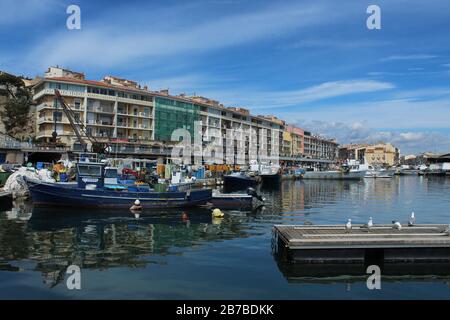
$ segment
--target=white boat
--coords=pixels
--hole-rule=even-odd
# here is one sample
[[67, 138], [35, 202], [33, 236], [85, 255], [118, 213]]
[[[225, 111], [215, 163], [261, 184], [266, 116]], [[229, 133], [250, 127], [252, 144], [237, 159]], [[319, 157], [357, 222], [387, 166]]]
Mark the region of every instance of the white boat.
[[259, 174], [263, 181], [272, 181], [276, 182], [279, 181], [281, 176], [280, 171], [280, 166], [278, 165], [268, 164], [270, 165], [261, 165], [260, 168]]
[[318, 179], [341, 180], [359, 180], [363, 178], [366, 174], [366, 170], [360, 169], [358, 162], [351, 164], [343, 164], [339, 170], [317, 171], [306, 171], [301, 178], [306, 179]]
[[384, 168], [375, 168], [372, 166], [368, 166], [366, 173], [364, 177], [367, 178], [392, 178], [394, 175], [395, 174], [395, 170], [386, 169]]

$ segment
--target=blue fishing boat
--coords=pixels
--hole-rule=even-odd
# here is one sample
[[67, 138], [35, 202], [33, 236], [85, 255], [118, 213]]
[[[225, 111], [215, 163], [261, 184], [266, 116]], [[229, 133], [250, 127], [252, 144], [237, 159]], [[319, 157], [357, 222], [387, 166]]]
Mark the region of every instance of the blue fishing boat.
[[217, 191], [214, 191], [212, 195], [211, 204], [215, 207], [222, 209], [228, 209], [249, 210], [253, 209], [254, 205], [254, 201], [259, 201], [259, 204], [263, 204], [265, 200], [262, 196], [257, 193], [255, 189], [248, 187], [246, 193], [232, 193], [224, 194]]
[[34, 204], [40, 205], [82, 207], [117, 208], [130, 208], [137, 198], [144, 209], [153, 208], [172, 208], [198, 206], [207, 204], [212, 198], [212, 189], [204, 189], [181, 191], [174, 190], [165, 192], [157, 192], [153, 190], [147, 185], [120, 185], [112, 186], [105, 183], [105, 164], [86, 162], [77, 164], [77, 185], [65, 184], [47, 183], [39, 180], [29, 179], [25, 179], [27, 184]]
[[237, 172], [227, 175], [223, 176], [224, 186], [227, 190], [244, 190], [248, 188], [249, 187], [255, 187], [257, 183], [256, 179], [253, 177], [251, 177], [246, 174], [242, 172]]

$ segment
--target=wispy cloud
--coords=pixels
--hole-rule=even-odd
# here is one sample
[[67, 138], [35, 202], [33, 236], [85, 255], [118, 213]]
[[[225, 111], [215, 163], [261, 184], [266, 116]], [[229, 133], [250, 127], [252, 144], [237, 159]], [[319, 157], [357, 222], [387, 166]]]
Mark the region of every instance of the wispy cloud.
[[387, 57], [381, 59], [381, 61], [389, 61], [408, 60], [423, 60], [436, 58], [438, 57], [437, 55], [427, 54], [413, 54], [409, 55], [394, 55]]
[[308, 108], [299, 108], [295, 110], [282, 110], [276, 114], [285, 119], [298, 120], [309, 120], [320, 119], [327, 122], [333, 122], [352, 123], [361, 122], [366, 123], [368, 127], [375, 128], [386, 128], [408, 130], [412, 128], [416, 130], [449, 128], [448, 123], [448, 119], [450, 119], [450, 99], [445, 98], [435, 99], [419, 100], [407, 98], [403, 99], [381, 99], [377, 101], [321, 105], [320, 107]]
[[[187, 27], [182, 24], [175, 24], [170, 28], [158, 28], [159, 21], [157, 15], [153, 15], [147, 24], [134, 25], [131, 20], [126, 26], [113, 24], [108, 25], [91, 23], [89, 28], [85, 28], [77, 32], [61, 32], [51, 35], [31, 52], [29, 60], [40, 61], [41, 67], [58, 63], [63, 64], [87, 67], [98, 66], [106, 66], [126, 62], [135, 59], [155, 59], [162, 57], [215, 50], [221, 48], [247, 44], [253, 41], [278, 37], [297, 30], [302, 27], [318, 24], [321, 20], [315, 18], [322, 13], [320, 6], [296, 6], [291, 4], [266, 7], [254, 11], [228, 15], [215, 19], [206, 18], [197, 20]], [[171, 21], [183, 20], [187, 13], [182, 11], [180, 17], [172, 16]]]
[[309, 39], [303, 39], [299, 41], [289, 44], [282, 46], [279, 48], [289, 50], [289, 49], [306, 48], [334, 48], [349, 49], [367, 47], [367, 48], [385, 46], [392, 44], [388, 41], [371, 40], [367, 39], [335, 39], [319, 38], [321, 39], [314, 38]]
[[386, 90], [391, 89], [396, 87], [391, 83], [372, 80], [360, 79], [354, 79], [352, 80], [344, 80], [327, 82], [301, 89], [285, 91], [259, 91], [245, 90], [245, 94], [239, 95], [231, 91], [226, 91], [218, 92], [210, 91], [209, 95], [224, 102], [226, 104], [247, 106], [254, 110], [279, 108], [291, 106], [298, 106], [302, 104], [332, 98]]
[[340, 144], [357, 143], [367, 143], [388, 142], [392, 143], [401, 150], [402, 154], [415, 153], [419, 153], [428, 151], [439, 152], [447, 152], [450, 148], [450, 133], [446, 134], [430, 130], [414, 131], [402, 130], [398, 131], [378, 130], [370, 127], [368, 123], [358, 121], [350, 123], [331, 121], [330, 122], [317, 120], [299, 120], [294, 123], [313, 132], [316, 132], [328, 137], [336, 137]]

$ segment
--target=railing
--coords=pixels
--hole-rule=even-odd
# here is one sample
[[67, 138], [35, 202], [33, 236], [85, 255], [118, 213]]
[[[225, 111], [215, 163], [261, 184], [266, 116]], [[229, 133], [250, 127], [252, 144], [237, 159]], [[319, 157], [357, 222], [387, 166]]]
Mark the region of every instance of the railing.
[[169, 149], [165, 148], [161, 148], [141, 146], [122, 146], [112, 145], [110, 153], [115, 154], [113, 153], [139, 154], [143, 154], [162, 155], [170, 155], [171, 151]]
[[21, 147], [21, 142], [9, 136], [4, 134], [0, 134], [0, 148], [11, 149], [20, 149]]

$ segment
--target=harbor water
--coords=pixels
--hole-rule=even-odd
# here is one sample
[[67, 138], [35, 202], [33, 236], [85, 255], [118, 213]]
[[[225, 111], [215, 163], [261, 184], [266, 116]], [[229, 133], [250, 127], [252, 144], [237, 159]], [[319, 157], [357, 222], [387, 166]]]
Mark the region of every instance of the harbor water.
[[[450, 223], [450, 177], [401, 176], [390, 179], [366, 179], [359, 181], [282, 181], [279, 186], [262, 187], [260, 191], [266, 199], [266, 206], [250, 212], [225, 211], [225, 218], [213, 218], [210, 210], [201, 208], [185, 210], [146, 211], [137, 219], [128, 211], [33, 208], [30, 202], [15, 202], [13, 208], [0, 212], [0, 299], [28, 298], [42, 299], [293, 299], [450, 299], [450, 271], [435, 273], [433, 267], [420, 276], [409, 274], [407, 269], [395, 277], [381, 277], [381, 290], [369, 290], [366, 284], [368, 275], [362, 270], [360, 275], [346, 273], [346, 266], [339, 266], [340, 272], [331, 269], [314, 275], [314, 268], [305, 276], [297, 273], [288, 262], [278, 260], [272, 250], [272, 228], [274, 224], [345, 224], [349, 218], [355, 223], [366, 223], [371, 216], [374, 223], [389, 223], [393, 220], [406, 221], [414, 210], [417, 223]], [[69, 265], [78, 265], [81, 269], [81, 290], [69, 290], [66, 283], [69, 276], [66, 272]]]

